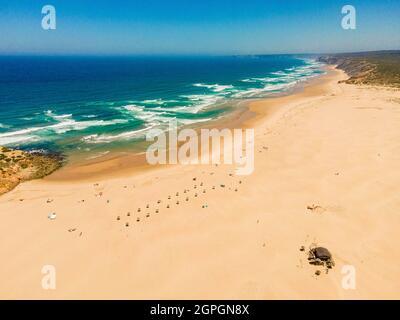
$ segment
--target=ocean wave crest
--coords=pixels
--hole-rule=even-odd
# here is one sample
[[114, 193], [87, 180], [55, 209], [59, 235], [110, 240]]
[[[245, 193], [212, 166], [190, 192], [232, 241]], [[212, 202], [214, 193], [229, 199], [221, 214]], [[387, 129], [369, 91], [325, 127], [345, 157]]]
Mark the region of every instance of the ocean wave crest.
[[233, 85], [228, 85], [212, 84], [196, 83], [192, 85], [196, 87], [203, 87], [209, 89], [214, 92], [220, 92], [224, 91], [228, 89], [232, 89], [233, 87]]
[[0, 133], [0, 145], [18, 145], [30, 142], [34, 142], [53, 139], [55, 134], [62, 134], [71, 131], [76, 131], [98, 126], [107, 126], [129, 122], [125, 119], [103, 120], [77, 121], [71, 118], [73, 115], [56, 115], [53, 113], [46, 112], [47, 116], [48, 114], [58, 122], [50, 125], [26, 128], [18, 130]]

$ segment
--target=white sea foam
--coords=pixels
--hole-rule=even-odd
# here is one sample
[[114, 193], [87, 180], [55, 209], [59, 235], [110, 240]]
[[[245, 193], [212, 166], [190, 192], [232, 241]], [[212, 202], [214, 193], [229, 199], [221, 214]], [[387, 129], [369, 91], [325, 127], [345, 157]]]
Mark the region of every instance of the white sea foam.
[[18, 144], [38, 141], [40, 140], [38, 137], [30, 135], [24, 135], [26, 136], [21, 136], [5, 137], [1, 137], [0, 135], [0, 145], [7, 146], [5, 145]]
[[95, 118], [98, 116], [94, 115], [84, 115], [81, 117], [88, 118]]
[[163, 116], [167, 113], [166, 112], [157, 110], [158, 111], [152, 111], [157, 108], [146, 109], [144, 106], [134, 105], [128, 105], [122, 107], [122, 110], [126, 110], [130, 112], [133, 116], [135, 118], [151, 124], [155, 124], [164, 122], [169, 121], [170, 117]]
[[240, 98], [260, 96], [273, 92], [285, 91], [285, 90], [289, 89], [298, 83], [309, 79], [319, 74], [316, 72], [321, 66], [321, 64], [312, 60], [303, 59], [308, 65], [288, 68], [281, 71], [271, 72], [270, 76], [261, 78], [261, 77], [248, 78], [240, 81], [247, 83], [256, 83], [264, 86], [261, 88], [251, 88], [244, 90], [242, 90], [232, 95], [232, 97], [236, 98]]
[[271, 72], [272, 75], [278, 75], [279, 76], [286, 75], [286, 72], [282, 71], [279, 71], [275, 72]]
[[214, 92], [220, 92], [224, 91], [228, 89], [232, 89], [234, 87], [231, 85], [226, 85], [212, 84], [196, 83], [192, 85], [198, 87], [204, 87], [213, 91]]
[[71, 118], [72, 116], [72, 114], [60, 114], [62, 115], [55, 114], [52, 110], [49, 110], [45, 111], [46, 116], [47, 116], [55, 120], [59, 120], [67, 118]]
[[150, 125], [150, 126], [140, 129], [129, 131], [124, 132], [119, 134], [95, 134], [86, 136], [81, 139], [83, 142], [96, 144], [97, 143], [110, 143], [115, 141], [126, 140], [143, 137], [145, 134], [145, 132], [157, 126], [155, 125]]
[[133, 112], [141, 112], [143, 111], [145, 107], [143, 106], [132, 104], [131, 105], [127, 105], [122, 107], [123, 109]]
[[48, 112], [45, 114], [51, 114], [52, 117], [58, 121], [57, 123], [45, 126], [32, 127], [3, 133], [0, 133], [0, 145], [21, 144], [30, 142], [34, 142], [42, 140], [48, 140], [54, 138], [54, 134], [62, 134], [69, 131], [83, 130], [90, 127], [99, 126], [105, 126], [129, 122], [125, 119], [108, 120], [76, 121], [70, 118], [71, 117], [66, 115], [58, 116]]
[[204, 108], [214, 104], [221, 98], [214, 95], [184, 95], [180, 97], [189, 101], [188, 105], [171, 107], [164, 107], [160, 106], [152, 108], [147, 108], [143, 106], [132, 104], [134, 105], [127, 105], [122, 107], [122, 110], [126, 110], [130, 111], [133, 116], [138, 119], [148, 122], [160, 121], [161, 122], [169, 121], [171, 117], [165, 115], [168, 113], [196, 114]]
[[[122, 107], [118, 107], [119, 110], [124, 113], [129, 112], [134, 118], [139, 119], [145, 122], [145, 127], [116, 134], [96, 134], [88, 135], [82, 138], [81, 141], [91, 144], [107, 143], [111, 143], [116, 141], [120, 141], [144, 138], [147, 131], [156, 128], [167, 130], [169, 121], [175, 117], [167, 116], [166, 117], [167, 111], [178, 110], [176, 109], [188, 111], [189, 108], [193, 113], [193, 109], [189, 107], [164, 108], [160, 107], [152, 108], [146, 108], [143, 106], [135, 104], [131, 104]], [[210, 118], [204, 119], [186, 119], [176, 118], [178, 125], [188, 125], [200, 122], [212, 120]], [[202, 96], [196, 97], [190, 96], [189, 99], [197, 99], [197, 97], [200, 101]]]
[[195, 94], [193, 95], [182, 95], [181, 97], [189, 100], [192, 104], [192, 105], [187, 107], [187, 109], [185, 109], [185, 112], [190, 113], [198, 113], [202, 110], [208, 107], [217, 103], [223, 99], [223, 97], [216, 95], [199, 95]]
[[265, 85], [263, 88], [254, 88], [239, 92], [233, 95], [234, 98], [252, 98], [256, 96], [260, 96], [267, 93], [274, 92], [278, 92], [286, 90], [293, 86], [298, 82], [296, 81], [286, 83], [270, 84]]
[[63, 121], [57, 124], [51, 125], [43, 128], [43, 129], [48, 130], [53, 130], [57, 133], [61, 134], [70, 131], [83, 130], [90, 127], [103, 126], [107, 126], [116, 124], [127, 123], [128, 121], [129, 120], [121, 119], [117, 119], [115, 120], [108, 120], [110, 121], [102, 120], [79, 121], [71, 120]]
[[[157, 127], [157, 128], [165, 131], [168, 130], [168, 122], [173, 118], [165, 118], [165, 122], [162, 124], [158, 122], [151, 123], [151, 124], [144, 128], [128, 131], [117, 134], [93, 134], [84, 137], [80, 140], [86, 143], [92, 144], [107, 143], [111, 143], [117, 141], [129, 140], [143, 138], [145, 137], [147, 131]], [[210, 121], [212, 118], [207, 118], [205, 119], [175, 119], [178, 125], [188, 125], [200, 122]]]
[[161, 105], [167, 102], [169, 102], [165, 100], [158, 98], [160, 99], [151, 99], [142, 101], [143, 103], [148, 104], [159, 104]]
[[57, 120], [68, 118], [71, 118], [72, 116], [72, 114], [66, 114], [62, 115], [53, 115], [53, 118]]

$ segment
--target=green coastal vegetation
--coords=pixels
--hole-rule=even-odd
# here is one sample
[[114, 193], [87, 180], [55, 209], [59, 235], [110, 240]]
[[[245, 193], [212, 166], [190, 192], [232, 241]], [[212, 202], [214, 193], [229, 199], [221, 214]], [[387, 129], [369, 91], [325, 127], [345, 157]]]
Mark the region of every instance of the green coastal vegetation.
[[346, 53], [320, 56], [319, 61], [337, 65], [338, 68], [343, 70], [351, 77], [344, 83], [355, 84], [373, 85], [386, 86], [400, 88], [400, 51], [374, 51], [376, 52]]
[[47, 155], [36, 153], [31, 153], [19, 150], [15, 150], [4, 147], [0, 147], [0, 195], [9, 191], [17, 186], [20, 182], [44, 177], [58, 169], [62, 164], [62, 160], [60, 156], [56, 155]]

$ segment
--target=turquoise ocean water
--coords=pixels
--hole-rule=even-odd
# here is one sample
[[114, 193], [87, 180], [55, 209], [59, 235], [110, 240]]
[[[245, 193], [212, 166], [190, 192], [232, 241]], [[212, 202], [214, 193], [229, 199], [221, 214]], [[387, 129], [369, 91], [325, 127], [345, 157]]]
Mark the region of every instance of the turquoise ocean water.
[[167, 128], [169, 119], [176, 118], [180, 126], [199, 123], [222, 117], [241, 101], [260, 98], [289, 90], [298, 84], [322, 73], [321, 64], [311, 58], [287, 55], [269, 55], [264, 56], [196, 57], [0, 57], [0, 145], [30, 150], [42, 150], [70, 154], [78, 152], [91, 156], [108, 152], [113, 148], [127, 148], [142, 140], [150, 128]]

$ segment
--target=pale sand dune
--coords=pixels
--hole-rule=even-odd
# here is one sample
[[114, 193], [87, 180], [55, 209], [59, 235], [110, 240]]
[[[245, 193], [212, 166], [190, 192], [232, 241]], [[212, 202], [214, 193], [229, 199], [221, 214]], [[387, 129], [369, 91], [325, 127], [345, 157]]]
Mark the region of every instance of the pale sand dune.
[[[255, 173], [246, 177], [229, 176], [233, 168], [218, 166], [178, 166], [85, 181], [44, 179], [25, 183], [0, 198], [0, 298], [170, 298], [271, 299], [282, 298], [297, 299], [400, 298], [400, 239], [399, 235], [400, 217], [400, 112], [400, 91], [337, 84], [337, 80], [345, 78], [343, 73], [331, 70], [325, 80], [291, 96], [256, 102], [249, 107], [259, 115], [245, 125], [256, 128]], [[332, 252], [336, 265], [328, 274], [314, 275], [315, 271], [322, 269], [308, 264], [306, 253], [299, 250], [302, 245], [307, 247], [314, 242], [326, 247]], [[41, 286], [41, 268], [45, 264], [55, 265], [57, 272], [57, 290], [43, 290]], [[345, 264], [356, 267], [356, 290], [343, 290], [341, 269]], [[46, 216], [53, 211], [57, 213], [57, 219], [51, 222]], [[307, 209], [311, 204], [322, 207], [312, 211]]]

